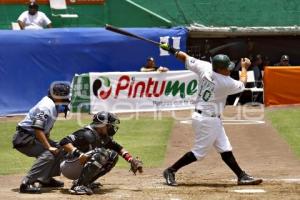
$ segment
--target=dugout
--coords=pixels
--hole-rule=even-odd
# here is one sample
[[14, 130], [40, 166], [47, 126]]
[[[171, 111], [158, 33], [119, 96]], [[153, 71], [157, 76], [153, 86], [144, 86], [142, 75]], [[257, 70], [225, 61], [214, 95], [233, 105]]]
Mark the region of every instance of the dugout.
[[[281, 56], [285, 54], [289, 55], [291, 66], [300, 66], [300, 53], [298, 50], [300, 43], [300, 27], [296, 26], [288, 27], [208, 27], [197, 24], [195, 24], [188, 27], [189, 33], [187, 44], [188, 53], [194, 57], [203, 59], [209, 61], [211, 56], [220, 53], [227, 54], [237, 65], [240, 58], [243, 57], [253, 58], [255, 55], [259, 54], [268, 59], [268, 64], [266, 65], [272, 66], [279, 62]], [[245, 92], [241, 101], [242, 104], [250, 101], [250, 93]], [[233, 103], [237, 95], [228, 97], [228, 104], [233, 104]], [[233, 78], [238, 79], [238, 70], [234, 70], [232, 73]], [[257, 101], [262, 103], [262, 97], [258, 97]], [[260, 69], [263, 71], [265, 66], [263, 64]]]

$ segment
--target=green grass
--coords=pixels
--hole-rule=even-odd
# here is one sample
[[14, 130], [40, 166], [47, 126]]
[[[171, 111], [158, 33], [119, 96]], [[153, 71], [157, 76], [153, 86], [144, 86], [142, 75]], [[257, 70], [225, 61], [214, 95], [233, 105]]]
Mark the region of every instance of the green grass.
[[286, 109], [282, 110], [283, 109], [275, 110], [270, 110], [266, 112], [266, 115], [268, 119], [272, 122], [273, 127], [275, 127], [283, 138], [287, 141], [290, 146], [297, 156], [300, 157], [300, 108], [288, 108], [290, 109]]
[[[140, 120], [125, 120], [121, 121], [120, 128], [114, 139], [134, 156], [138, 155], [143, 161], [145, 167], [158, 167], [163, 163], [168, 139], [170, 134], [173, 122], [173, 118], [165, 118], [161, 120], [153, 120], [153, 118], [140, 117]], [[11, 141], [16, 128], [17, 121], [8, 122], [0, 121], [0, 175], [20, 173], [24, 173], [29, 169], [35, 158], [30, 158], [13, 149]], [[57, 141], [76, 130], [80, 127], [76, 120], [66, 120], [62, 121], [57, 121], [50, 137]], [[125, 167], [129, 167], [128, 163], [126, 162], [120, 157], [117, 167], [123, 168]], [[88, 119], [83, 122], [88, 124]]]

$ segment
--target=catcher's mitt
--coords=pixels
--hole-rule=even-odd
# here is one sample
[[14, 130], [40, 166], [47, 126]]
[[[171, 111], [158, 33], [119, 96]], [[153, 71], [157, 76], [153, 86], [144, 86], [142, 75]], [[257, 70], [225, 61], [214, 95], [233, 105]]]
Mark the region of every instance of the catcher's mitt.
[[135, 158], [134, 158], [130, 161], [131, 165], [130, 167], [130, 171], [132, 171], [135, 176], [137, 171], [140, 173], [144, 172], [143, 171], [143, 162], [137, 157]]

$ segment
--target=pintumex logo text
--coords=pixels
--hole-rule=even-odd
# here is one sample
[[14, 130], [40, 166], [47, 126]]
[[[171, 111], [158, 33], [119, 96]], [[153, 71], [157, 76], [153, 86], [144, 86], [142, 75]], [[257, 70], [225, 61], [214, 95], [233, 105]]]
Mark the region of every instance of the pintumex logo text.
[[153, 97], [157, 98], [163, 96], [171, 96], [169, 95], [175, 96], [179, 95], [181, 98], [185, 98], [187, 96], [191, 96], [197, 92], [197, 80], [190, 80], [188, 83], [177, 80], [155, 80], [151, 77], [144, 80], [135, 80], [135, 78], [128, 75], [123, 75], [118, 78], [115, 84], [112, 84], [110, 78], [103, 76], [101, 76], [94, 81], [92, 86], [93, 90], [93, 94], [98, 98], [104, 100], [108, 98], [119, 98], [119, 94], [126, 94], [128, 98], [149, 98]]

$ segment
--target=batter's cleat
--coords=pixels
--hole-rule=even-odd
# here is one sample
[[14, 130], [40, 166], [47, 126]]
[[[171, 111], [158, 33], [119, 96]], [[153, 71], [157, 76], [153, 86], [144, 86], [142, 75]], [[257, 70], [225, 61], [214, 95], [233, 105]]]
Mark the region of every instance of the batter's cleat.
[[20, 193], [27, 193], [36, 194], [40, 194], [41, 192], [41, 191], [40, 187], [37, 187], [32, 184], [24, 183], [23, 182], [20, 186]]
[[175, 172], [171, 171], [168, 167], [168, 169], [164, 170], [163, 175], [166, 181], [166, 184], [170, 186], [176, 186], [178, 185], [175, 179]]
[[82, 185], [77, 186], [73, 187], [69, 190], [71, 194], [76, 195], [92, 195], [93, 193], [92, 189], [89, 188], [89, 187]]
[[50, 178], [48, 182], [43, 182], [39, 181], [42, 188], [43, 187], [55, 187], [59, 188], [60, 187], [64, 187], [64, 182], [59, 181], [54, 179], [55, 178]]
[[243, 172], [241, 176], [238, 179], [238, 185], [258, 185], [262, 183], [264, 181], [261, 179], [256, 179], [249, 175], [244, 172]]

